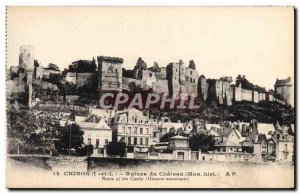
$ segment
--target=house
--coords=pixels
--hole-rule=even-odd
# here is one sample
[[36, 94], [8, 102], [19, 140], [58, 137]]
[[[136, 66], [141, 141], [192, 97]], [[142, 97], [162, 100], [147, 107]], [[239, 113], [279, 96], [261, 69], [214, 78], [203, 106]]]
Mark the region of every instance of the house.
[[110, 124], [110, 120], [114, 117], [116, 113], [115, 113], [116, 111], [115, 110], [103, 109], [89, 108], [89, 114], [93, 114], [98, 116], [99, 117], [103, 118], [108, 124]]
[[174, 130], [175, 134], [176, 133], [179, 131], [185, 131], [184, 128], [185, 130], [183, 123], [179, 122], [175, 123], [171, 122], [162, 122], [162, 123], [158, 125], [158, 129], [159, 129], [161, 133], [161, 137], [162, 136], [167, 133], [168, 133], [172, 130]]
[[242, 145], [241, 143], [247, 139], [244, 136], [243, 138], [241, 134], [237, 129], [233, 129], [232, 127], [228, 127], [224, 128], [222, 136], [220, 142], [216, 142], [215, 147], [221, 152], [241, 152], [242, 150]]
[[276, 152], [276, 140], [273, 138], [269, 138], [271, 139], [268, 139], [267, 143], [268, 145], [267, 150], [267, 154], [273, 156], [275, 156]]
[[85, 118], [82, 120], [78, 120], [82, 118], [77, 118], [77, 122], [75, 123], [79, 125], [79, 126], [84, 132], [83, 138], [86, 145], [93, 145], [94, 150], [93, 151], [93, 156], [104, 157], [106, 156], [106, 147], [108, 143], [112, 141], [112, 130], [107, 124], [104, 120], [103, 118], [99, 117], [96, 115], [90, 115]]
[[253, 143], [253, 153], [255, 154], [256, 162], [262, 162], [263, 159], [266, 159], [267, 154], [268, 152], [267, 153], [268, 143], [267, 138], [265, 134], [259, 134], [256, 138], [254, 142]]
[[184, 125], [184, 129], [186, 133], [191, 133], [192, 129], [193, 131], [194, 121], [193, 120], [189, 120], [189, 121], [183, 124]]
[[276, 131], [273, 135], [274, 140], [276, 143], [276, 147], [275, 151], [276, 155], [276, 161], [283, 162], [291, 162], [293, 161], [294, 149], [294, 136], [288, 134], [288, 128], [286, 127], [282, 127], [281, 130], [276, 130]]
[[208, 135], [212, 136], [214, 140], [214, 141], [219, 142], [221, 139], [220, 134], [215, 130], [217, 129], [212, 129], [208, 131]]
[[274, 125], [271, 123], [258, 123], [258, 132], [259, 134], [263, 134], [267, 136], [265, 137], [268, 139], [270, 139], [272, 135], [275, 131]]
[[113, 131], [113, 141], [121, 142], [125, 142], [127, 146], [132, 146], [136, 148], [136, 150], [146, 148], [148, 149], [152, 143], [153, 134], [153, 130], [154, 128], [156, 123], [154, 122], [146, 116], [144, 116], [143, 112], [140, 111], [134, 108], [130, 108], [132, 109], [127, 109], [122, 111], [118, 111], [113, 119], [112, 124], [111, 122], [111, 127]]
[[176, 159], [177, 160], [189, 160], [190, 158], [189, 142], [189, 138], [178, 135], [177, 135], [170, 138], [169, 143], [168, 149], [173, 151], [173, 155]]

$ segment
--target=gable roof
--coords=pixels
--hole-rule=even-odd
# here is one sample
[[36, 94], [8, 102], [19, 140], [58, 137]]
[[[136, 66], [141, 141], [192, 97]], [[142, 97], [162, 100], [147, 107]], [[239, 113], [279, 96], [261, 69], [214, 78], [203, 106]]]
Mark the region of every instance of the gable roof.
[[171, 139], [180, 139], [185, 140], [189, 138], [179, 135], [177, 135], [170, 138]]
[[258, 128], [257, 126], [258, 134], [262, 134], [266, 135], [267, 139], [271, 138], [273, 132], [275, 132], [275, 128], [273, 124], [265, 123], [258, 123]]
[[89, 128], [90, 129], [103, 130], [103, 129], [107, 130], [111, 130], [111, 129], [106, 123], [103, 118], [99, 117], [98, 117], [95, 115], [89, 115], [89, 116], [85, 118], [85, 119], [80, 122], [78, 122], [79, 127], [85, 129]]
[[[241, 147], [241, 142], [245, 141], [246, 138], [242, 136], [238, 130], [230, 128], [225, 128], [224, 130], [223, 137], [222, 141], [219, 143], [215, 145], [218, 146], [226, 146], [237, 147]], [[237, 140], [238, 141], [233, 141], [235, 140], [231, 137], [233, 137], [236, 136]]]

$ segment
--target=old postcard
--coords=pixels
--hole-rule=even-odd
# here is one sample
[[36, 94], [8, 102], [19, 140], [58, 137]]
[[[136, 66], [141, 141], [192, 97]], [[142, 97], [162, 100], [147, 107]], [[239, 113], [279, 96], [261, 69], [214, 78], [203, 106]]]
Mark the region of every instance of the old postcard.
[[205, 188], [211, 189], [220, 188], [232, 189], [239, 188], [268, 188], [293, 189], [295, 185], [295, 116], [294, 93], [294, 7], [21, 7], [7, 6], [7, 17], [6, 112], [7, 116], [7, 168], [6, 175], [8, 188], [150, 188], [168, 189]]

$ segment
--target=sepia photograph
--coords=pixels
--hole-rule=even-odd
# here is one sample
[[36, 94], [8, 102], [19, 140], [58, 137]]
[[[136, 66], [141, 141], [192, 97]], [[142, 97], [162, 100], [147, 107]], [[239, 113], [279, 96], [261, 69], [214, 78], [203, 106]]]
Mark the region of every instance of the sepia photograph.
[[28, 188], [115, 189], [295, 189], [296, 128], [295, 77], [295, 8], [291, 6], [215, 7], [112, 7], [92, 6], [88, 7], [54, 6], [6, 6], [6, 64], [5, 68], [6, 132], [6, 187], [12, 189]]

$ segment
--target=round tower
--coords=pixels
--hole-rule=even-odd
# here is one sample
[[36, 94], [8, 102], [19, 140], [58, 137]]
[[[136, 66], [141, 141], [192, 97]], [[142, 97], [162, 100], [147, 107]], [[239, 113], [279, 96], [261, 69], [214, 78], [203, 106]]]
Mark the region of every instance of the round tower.
[[24, 68], [26, 70], [33, 70], [34, 68], [34, 47], [29, 45], [24, 45], [20, 47], [19, 60], [19, 67]]

